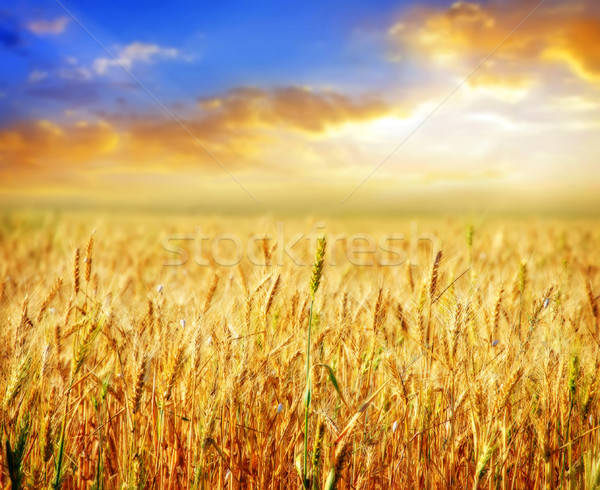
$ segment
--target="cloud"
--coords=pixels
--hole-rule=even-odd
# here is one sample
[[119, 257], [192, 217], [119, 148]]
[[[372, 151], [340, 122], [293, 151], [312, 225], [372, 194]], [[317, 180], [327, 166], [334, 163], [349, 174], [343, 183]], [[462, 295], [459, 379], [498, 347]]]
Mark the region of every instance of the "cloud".
[[535, 87], [538, 83], [534, 75], [516, 72], [498, 70], [496, 66], [490, 64], [489, 66], [483, 65], [475, 72], [471, 76], [468, 81], [470, 87], [477, 91], [487, 95], [487, 96], [507, 102], [518, 102], [526, 98], [529, 94], [531, 89]]
[[[292, 144], [299, 142], [306, 148], [307, 140], [327, 139], [326, 133], [329, 128], [349, 122], [377, 118], [393, 109], [382, 101], [366, 98], [356, 98], [332, 92], [322, 93], [298, 87], [290, 86], [267, 90], [250, 87], [242, 87], [212, 97], [199, 99], [198, 113], [193, 117], [180, 120], [186, 129], [219, 159], [238, 170], [260, 168], [281, 173], [291, 171], [285, 161], [280, 161], [278, 165], [272, 166], [276, 159], [292, 150]], [[161, 162], [174, 168], [200, 168], [210, 172], [221, 170], [191, 136], [177, 122], [162, 116], [153, 118], [141, 117], [130, 119], [117, 117], [112, 120], [115, 125], [127, 128], [127, 139], [129, 146], [125, 149], [126, 157], [131, 162]]]
[[[32, 85], [36, 84], [36, 87], [28, 89], [26, 92], [31, 95], [65, 101], [71, 99], [77, 98], [83, 93], [89, 94], [83, 98], [92, 101], [92, 97], [88, 96], [96, 89], [91, 85], [96, 84], [103, 85], [106, 89], [107, 83], [101, 84], [92, 80], [92, 73], [88, 68], [76, 65], [76, 60], [72, 60], [73, 62], [67, 62], [69, 66], [53, 66], [47, 63], [48, 70], [43, 70], [36, 68], [32, 70], [27, 78], [27, 82]], [[115, 86], [118, 84], [111, 84]]]
[[586, 80], [600, 82], [600, 49], [600, 18], [578, 18], [566, 23], [564, 27], [556, 33], [555, 41], [549, 44], [542, 54], [543, 60], [563, 62], [577, 74]]
[[205, 121], [209, 121], [225, 127], [238, 126], [262, 128], [281, 127], [317, 134], [323, 132], [329, 127], [360, 120], [374, 119], [392, 110], [390, 106], [380, 99], [372, 97], [353, 98], [347, 95], [334, 92], [319, 92], [297, 86], [289, 86], [268, 90], [246, 87], [232, 90], [220, 96], [204, 98], [199, 101], [199, 107], [206, 115]]
[[[84, 112], [70, 113], [71, 122], [28, 120], [0, 130], [0, 187], [4, 191], [24, 195], [48, 188], [57, 193], [78, 190], [88, 197], [98, 199], [108, 196], [177, 199], [194, 203], [210, 194], [217, 202], [225, 202], [239, 190], [198, 143], [207, 148], [223, 165], [255, 193], [255, 185], [270, 197], [275, 189], [280, 203], [292, 196], [299, 202], [309, 194], [319, 200], [340, 199], [390, 153], [400, 139], [424, 119], [426, 108], [408, 118], [398, 117], [398, 106], [364, 97], [290, 87], [269, 90], [245, 87], [199, 100], [196, 115], [180, 120], [198, 142], [176, 122], [161, 114], [117, 115], [100, 120], [74, 120]], [[420, 199], [442, 189], [453, 189], [452, 200], [464, 202], [466, 189], [477, 193], [478, 199], [487, 199], [486, 189], [499, 189], [517, 205], [530, 196], [544, 197], [551, 186], [585, 201], [591, 193], [581, 190], [596, 178], [597, 129], [598, 117], [591, 102], [581, 96], [577, 100], [557, 98], [544, 114], [536, 105], [519, 107], [519, 113], [498, 101], [462, 105], [460, 113], [449, 118], [431, 118], [406, 146], [376, 172], [357, 198], [364, 205], [402, 195]], [[564, 113], [576, 101], [581, 108], [569, 118]], [[582, 122], [582, 128], [567, 129], [574, 122]], [[535, 116], [539, 121], [525, 122]]]
[[39, 82], [47, 78], [48, 76], [48, 72], [46, 71], [41, 70], [37, 69], [33, 69], [30, 73], [27, 79], [28, 83], [32, 83], [31, 84]]
[[54, 182], [74, 177], [73, 168], [79, 168], [79, 176], [86, 166], [105, 155], [109, 154], [115, 149], [119, 139], [118, 133], [106, 122], [89, 123], [83, 122], [66, 127], [47, 120], [36, 120], [21, 123], [10, 128], [0, 131], [0, 166], [3, 170], [2, 174], [8, 186], [16, 184], [23, 185], [26, 179], [40, 182], [51, 178]]
[[61, 16], [51, 20], [40, 19], [29, 21], [26, 25], [29, 31], [37, 35], [46, 35], [44, 34], [58, 35], [64, 33], [71, 19], [66, 16]]
[[83, 67], [75, 67], [73, 68], [62, 68], [58, 69], [56, 73], [60, 78], [64, 80], [85, 81], [92, 79], [92, 74], [87, 68]]
[[[260, 169], [280, 174], [297, 171], [281, 158], [298, 162], [302, 154], [313, 153], [315, 166], [327, 159], [326, 153], [319, 148], [328, 142], [327, 129], [354, 121], [366, 121], [390, 112], [393, 108], [381, 101], [370, 98], [353, 97], [333, 92], [319, 92], [291, 86], [267, 90], [248, 87], [240, 88], [209, 98], [201, 99], [196, 116], [180, 120], [185, 127], [164, 115], [125, 116], [119, 115], [99, 121], [80, 121], [76, 123], [61, 123], [44, 120], [26, 121], [0, 131], [0, 167], [9, 174], [10, 180], [27, 181], [17, 177], [22, 173], [35, 181], [54, 180], [53, 174], [69, 179], [87, 179], [90, 167], [101, 180], [110, 175], [132, 172], [142, 175], [195, 171], [202, 175], [220, 175], [222, 170], [198, 143], [198, 141], [235, 173]], [[75, 99], [97, 98], [98, 88], [95, 83], [73, 85], [68, 91], [62, 86], [47, 85], [31, 88], [29, 93], [41, 96], [68, 100], [74, 105], [73, 87], [87, 88], [90, 92], [81, 92]]]
[[[97, 96], [89, 97], [92, 93], [96, 94], [96, 89], [92, 84], [98, 82], [91, 82], [92, 78], [91, 72], [85, 67], [70, 66], [68, 67], [53, 67], [49, 71], [37, 69], [33, 69], [27, 78], [28, 84], [36, 86], [27, 89], [26, 93], [30, 95], [64, 101], [80, 98], [81, 94], [89, 94], [83, 97], [91, 102]], [[106, 87], [106, 83], [101, 85]]]
[[110, 67], [121, 66], [127, 69], [131, 69], [134, 63], [143, 63], [150, 64], [155, 62], [160, 59], [174, 59], [180, 57], [181, 55], [178, 49], [161, 47], [156, 44], [149, 44], [138, 42], [134, 42], [124, 47], [119, 49], [115, 58], [100, 57], [94, 60], [93, 67], [97, 74], [104, 75]]
[[[0, 180], [9, 185], [62, 181], [77, 182], [95, 181], [98, 186], [106, 185], [123, 175], [140, 182], [183, 179], [185, 188], [202, 179], [207, 182], [224, 178], [223, 169], [205, 152], [205, 147], [235, 175], [252, 175], [275, 182], [298, 182], [309, 177], [350, 186], [386, 157], [402, 137], [412, 131], [432, 108], [418, 107], [407, 117], [401, 100], [393, 104], [370, 96], [352, 96], [342, 93], [287, 86], [270, 89], [242, 87], [198, 100], [196, 111], [177, 122], [161, 113], [103, 115], [102, 119], [59, 122], [30, 120], [0, 130]], [[518, 114], [511, 105], [478, 96], [466, 99], [456, 98], [461, 103], [450, 118], [434, 117], [372, 178], [375, 187], [386, 181], [407, 185], [422, 186], [453, 181], [456, 185], [501, 179], [505, 182], [533, 181], [539, 183], [539, 164], [545, 162], [544, 175], [560, 180], [576, 170], [571, 164], [573, 144], [578, 147], [578, 176], [594, 161], [597, 144], [591, 142], [599, 119], [585, 97], [579, 96], [579, 103], [586, 111], [569, 109], [572, 99], [558, 98], [542, 113], [538, 103], [544, 98], [519, 106]], [[64, 87], [43, 82], [31, 88], [37, 95], [67, 100], [75, 108], [78, 100], [95, 97], [109, 89], [93, 81]], [[75, 87], [87, 87], [91, 92], [75, 93]], [[570, 127], [578, 121], [583, 127]]]
[[542, 70], [550, 66], [565, 68], [583, 80], [597, 82], [600, 78], [600, 51], [596, 49], [600, 42], [600, 12], [591, 4], [561, 2], [552, 6], [541, 5], [531, 16], [524, 20], [538, 2], [511, 0], [507, 2], [492, 1], [482, 6], [478, 3], [459, 1], [444, 9], [434, 8], [418, 8], [389, 28], [388, 35], [398, 49], [408, 50], [420, 59], [426, 59], [467, 73], [493, 51], [493, 55], [485, 66], [491, 66], [496, 76], [527, 76], [531, 79], [541, 75]]
[[76, 68], [74, 69], [60, 69], [52, 73], [57, 76], [47, 78], [26, 88], [24, 92], [26, 95], [49, 100], [66, 104], [68, 108], [76, 108], [89, 106], [101, 100], [105, 100], [105, 96], [139, 89], [138, 85], [132, 82], [109, 82], [92, 79], [88, 71], [84, 68]]

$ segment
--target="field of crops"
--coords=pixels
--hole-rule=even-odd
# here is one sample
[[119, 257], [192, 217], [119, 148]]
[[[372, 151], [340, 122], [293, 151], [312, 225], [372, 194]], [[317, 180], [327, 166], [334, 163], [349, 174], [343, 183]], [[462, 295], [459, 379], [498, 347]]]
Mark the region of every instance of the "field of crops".
[[379, 219], [167, 216], [116, 216], [79, 213], [5, 213], [0, 223], [0, 412], [2, 427], [1, 488], [140, 488], [269, 489], [514, 488], [596, 488], [600, 483], [598, 376], [600, 345], [600, 227], [596, 220], [470, 219]]

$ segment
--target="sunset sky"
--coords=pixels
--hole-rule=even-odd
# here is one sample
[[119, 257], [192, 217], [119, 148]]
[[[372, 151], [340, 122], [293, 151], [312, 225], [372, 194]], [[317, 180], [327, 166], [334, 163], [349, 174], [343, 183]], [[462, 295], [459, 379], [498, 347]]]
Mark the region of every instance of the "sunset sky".
[[410, 209], [443, 210], [466, 208], [599, 210], [600, 206], [600, 3], [596, 1], [514, 0], [491, 2], [330, 1], [326, 2], [158, 2], [24, 1], [0, 8], [0, 198], [1, 204], [109, 204], [262, 210], [271, 209]]

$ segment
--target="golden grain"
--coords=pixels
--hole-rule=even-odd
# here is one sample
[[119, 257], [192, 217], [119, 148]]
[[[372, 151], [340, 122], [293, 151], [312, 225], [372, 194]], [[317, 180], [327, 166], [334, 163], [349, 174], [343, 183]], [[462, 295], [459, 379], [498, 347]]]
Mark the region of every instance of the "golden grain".
[[[274, 251], [283, 244], [262, 244], [268, 268], [243, 259], [238, 266], [239, 278], [219, 291], [219, 277], [232, 277], [232, 271], [216, 264], [210, 271], [192, 266], [165, 270], [159, 250], [152, 251], [149, 240], [132, 240], [131, 225], [113, 228], [110, 235], [83, 236], [90, 222], [74, 217], [63, 223], [68, 233], [55, 236], [62, 246], [47, 249], [37, 262], [28, 261], [41, 234], [51, 232], [14, 225], [0, 243], [0, 252], [11, 260], [2, 273], [0, 288], [0, 339], [6, 347], [0, 351], [0, 414], [3, 427], [3, 450], [26, 435], [23, 468], [30, 488], [51, 487], [61, 444], [64, 454], [59, 482], [65, 490], [93, 486], [97, 472], [104, 488], [300, 488], [302, 478], [291, 470], [309, 439], [308, 479], [319, 488], [582, 488], [594, 473], [592, 452], [599, 442], [598, 381], [600, 338], [597, 328], [600, 248], [589, 246], [597, 235], [597, 222], [583, 222], [575, 229], [566, 220], [539, 224], [533, 229], [528, 222], [494, 220], [478, 229], [475, 246], [472, 232], [451, 223], [439, 223], [447, 248], [436, 250], [433, 260], [400, 267], [333, 265], [324, 272], [325, 239], [318, 240], [316, 252], [307, 242], [298, 246], [298, 257], [316, 256], [311, 270], [289, 263], [275, 265]], [[306, 333], [312, 303], [311, 359], [312, 397], [305, 431]], [[567, 229], [571, 234], [567, 270], [552, 238]], [[70, 243], [86, 243], [85, 259], [61, 255]], [[61, 294], [62, 280], [55, 277], [73, 272], [73, 292]], [[497, 229], [505, 230], [504, 250], [493, 247]], [[0, 470], [1, 488], [10, 486], [7, 466]], [[520, 260], [522, 250], [530, 250], [527, 263]], [[102, 256], [91, 257], [94, 247], [102, 247]], [[22, 432], [27, 412], [30, 433]], [[474, 280], [463, 274], [470, 267]], [[431, 252], [425, 247], [415, 258]]]

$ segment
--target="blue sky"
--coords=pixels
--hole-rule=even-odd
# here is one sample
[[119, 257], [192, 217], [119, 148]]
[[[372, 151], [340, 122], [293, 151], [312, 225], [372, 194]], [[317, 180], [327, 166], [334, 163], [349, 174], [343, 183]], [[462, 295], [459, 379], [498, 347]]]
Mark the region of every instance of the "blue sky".
[[[383, 51], [372, 47], [383, 44], [382, 35], [392, 16], [407, 6], [400, 2], [364, 2], [354, 1], [312, 2], [179, 2], [175, 8], [166, 2], [63, 2], [63, 4], [112, 54], [134, 41], [179, 49], [183, 57], [165, 63], [158, 69], [136, 66], [136, 76], [168, 102], [187, 102], [190, 97], [209, 95], [239, 86], [262, 86], [326, 84], [352, 91], [379, 90], [398, 77], [398, 67], [382, 63]], [[121, 73], [123, 86], [116, 84], [108, 89], [106, 79], [72, 87], [67, 84], [56, 86], [45, 80], [46, 88], [23, 86], [34, 69], [40, 72], [81, 67], [88, 69], [95, 58], [108, 56], [103, 49], [57, 2], [21, 2], [12, 9], [0, 13], [3, 36], [1, 90], [5, 95], [3, 102], [3, 122], [8, 123], [15, 117], [29, 117], [28, 111], [55, 111], [58, 104], [70, 97], [79, 105], [115, 108], [116, 99], [144, 104], [134, 92], [138, 91], [126, 74]], [[68, 18], [68, 25], [60, 36], [50, 33], [38, 35], [28, 31], [27, 23], [34, 19], [55, 19]]]

